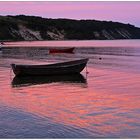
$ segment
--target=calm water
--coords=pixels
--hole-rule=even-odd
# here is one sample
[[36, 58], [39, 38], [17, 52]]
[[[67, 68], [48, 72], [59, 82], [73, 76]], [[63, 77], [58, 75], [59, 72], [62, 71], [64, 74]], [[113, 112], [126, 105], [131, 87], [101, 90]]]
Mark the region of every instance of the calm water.
[[109, 46], [112, 47], [140, 47], [140, 40], [138, 39], [134, 40], [116, 40], [118, 41], [110, 40], [93, 40], [95, 41], [90, 40], [78, 41], [79, 40], [69, 41], [27, 41], [11, 42], [7, 42], [6, 41], [5, 46], [28, 46], [26, 47], [31, 46], [52, 46], [56, 47], [55, 46], [59, 47], [61, 46], [65, 47], [65, 46], [82, 47], [109, 47]]
[[[46, 55], [46, 53], [36, 52], [34, 56], [31, 49], [27, 52], [20, 52], [20, 56], [16, 53], [0, 53], [0, 87], [1, 91], [0, 102], [0, 138], [140, 138], [140, 40], [119, 40], [117, 41], [85, 41], [86, 45], [83, 45], [83, 41], [65, 41], [61, 41], [59, 45], [59, 41], [39, 42], [13, 42], [7, 43], [7, 46], [45, 46], [50, 47], [55, 45], [60, 46], [77, 46], [74, 54], [68, 54]], [[10, 65], [12, 63], [29, 63], [33, 64], [50, 63], [60, 61], [83, 58], [84, 57], [89, 57], [90, 59], [88, 66], [88, 74], [86, 74], [86, 70], [83, 70], [81, 74], [77, 75], [45, 77], [27, 77], [19, 78], [15, 77], [11, 70]], [[48, 43], [54, 44], [52, 46]], [[64, 45], [60, 44], [63, 42]]]

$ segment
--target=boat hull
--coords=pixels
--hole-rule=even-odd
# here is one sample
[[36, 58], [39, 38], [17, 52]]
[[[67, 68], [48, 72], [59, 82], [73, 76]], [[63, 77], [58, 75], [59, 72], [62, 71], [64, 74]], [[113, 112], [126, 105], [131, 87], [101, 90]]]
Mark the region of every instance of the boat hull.
[[83, 59], [79, 60], [71, 61], [66, 62], [53, 64], [45, 65], [19, 65], [13, 64], [11, 65], [14, 73], [16, 76], [20, 76], [33, 75], [60, 75], [73, 74], [80, 73], [85, 67], [88, 61], [88, 59]]
[[75, 48], [68, 48], [64, 49], [50, 49], [49, 52], [50, 54], [57, 53], [73, 53], [74, 49]]

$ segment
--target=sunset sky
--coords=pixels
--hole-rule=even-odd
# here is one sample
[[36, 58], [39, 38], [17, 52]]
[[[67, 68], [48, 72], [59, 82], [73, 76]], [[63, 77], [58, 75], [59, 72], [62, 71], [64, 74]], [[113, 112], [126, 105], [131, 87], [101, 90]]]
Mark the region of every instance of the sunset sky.
[[30, 15], [39, 16], [47, 18], [62, 18], [81, 19], [93, 19], [100, 20], [115, 21], [132, 24], [138, 27], [140, 27], [140, 1], [134, 1], [136, 2], [130, 1], [115, 1], [110, 2], [100, 1], [88, 1], [90, 2], [82, 1], [67, 1], [69, 2], [63, 1], [64, 2], [56, 1], [30, 1], [25, 1], [21, 2], [21, 1], [12, 2], [0, 1], [0, 15], [20, 15], [18, 14]]

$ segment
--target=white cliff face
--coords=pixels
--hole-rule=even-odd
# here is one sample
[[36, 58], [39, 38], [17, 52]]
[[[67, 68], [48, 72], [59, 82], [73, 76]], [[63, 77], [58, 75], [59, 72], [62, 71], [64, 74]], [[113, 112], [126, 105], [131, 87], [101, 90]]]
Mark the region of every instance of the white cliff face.
[[16, 30], [12, 28], [10, 29], [12, 36], [20, 35], [20, 33]]
[[56, 29], [51, 30], [53, 31], [47, 31], [47, 35], [51, 37], [50, 38], [54, 39], [55, 40], [64, 40], [65, 39], [65, 35], [64, 31], [60, 31]]
[[121, 30], [116, 29], [116, 30], [119, 34], [125, 38], [130, 39], [131, 38], [131, 34], [125, 29], [119, 29]]
[[[125, 29], [121, 28], [122, 29], [117, 29], [117, 28], [113, 30], [109, 30], [105, 29], [100, 31], [101, 32], [95, 31], [93, 31], [93, 39], [99, 39], [103, 38], [109, 40], [120, 38], [127, 39], [131, 39], [132, 37], [131, 33], [129, 33], [129, 31]], [[43, 40], [42, 35], [41, 37], [40, 31], [35, 31], [30, 29], [23, 25], [18, 25], [18, 28], [20, 29], [16, 30], [11, 28], [11, 35], [16, 38], [16, 36], [18, 36], [24, 39], [25, 40]], [[46, 29], [46, 37], [47, 35], [50, 39], [55, 40], [64, 40], [66, 39], [65, 35], [66, 37], [66, 32], [64, 30], [60, 30], [60, 32], [58, 29], [54, 28], [53, 29], [48, 31]]]
[[115, 37], [127, 39], [131, 39], [132, 37], [131, 33], [130, 33], [125, 29], [121, 28], [123, 29], [106, 30], [108, 29], [101, 30], [100, 32], [96, 31], [93, 31], [94, 37], [97, 39], [103, 37], [108, 40], [112, 40], [117, 38]]
[[[16, 38], [17, 35], [20, 36], [25, 40], [30, 40], [28, 41], [33, 40], [43, 40], [43, 38], [41, 36], [40, 31], [34, 31], [22, 25], [18, 25], [19, 30], [14, 30], [16, 29], [11, 28], [11, 32], [12, 36], [15, 36]], [[53, 40], [64, 40], [65, 38], [65, 34], [63, 30], [61, 31], [58, 30], [54, 28], [52, 31], [46, 31], [46, 36], [48, 36]]]
[[26, 40], [43, 40], [41, 36], [39, 31], [34, 31], [25, 27], [26, 26], [20, 25], [19, 26], [19, 33], [22, 37], [23, 38]]
[[102, 30], [102, 32], [103, 36], [107, 39], [111, 39], [111, 40], [115, 38], [111, 35], [111, 33], [106, 30]]

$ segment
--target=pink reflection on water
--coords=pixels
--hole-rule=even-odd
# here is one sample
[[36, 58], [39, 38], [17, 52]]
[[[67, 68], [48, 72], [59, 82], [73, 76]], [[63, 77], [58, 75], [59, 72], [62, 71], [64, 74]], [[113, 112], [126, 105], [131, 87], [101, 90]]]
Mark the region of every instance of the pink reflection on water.
[[[112, 132], [119, 132], [123, 128], [132, 128], [134, 127], [127, 124], [130, 122], [136, 122], [139, 117], [135, 110], [139, 110], [140, 106], [139, 102], [140, 98], [139, 93], [140, 88], [139, 87], [140, 75], [133, 73], [128, 73], [113, 71], [105, 70], [101, 70], [90, 68], [89, 70], [90, 72], [88, 76], [88, 86], [87, 88], [76, 85], [78, 84], [66, 83], [54, 83], [39, 85], [35, 85], [27, 87], [23, 87], [13, 88], [9, 86], [3, 87], [1, 95], [1, 103], [5, 104], [11, 107], [35, 114], [42, 117], [48, 117], [55, 122], [64, 124], [68, 125], [77, 126], [83, 128], [89, 128], [92, 132], [94, 128], [95, 129], [103, 133]], [[7, 79], [0, 84], [5, 85], [10, 84], [10, 79]], [[4, 76], [5, 71], [3, 71]]]
[[121, 47], [140, 47], [140, 40], [87, 40], [83, 41], [74, 40], [70, 41], [27, 41], [11, 42], [5, 42], [5, 47], [9, 46], [14, 47], [16, 46], [20, 47], [24, 46], [25, 47], [36, 47], [34, 46], [39, 47], [43, 46], [46, 47], [72, 47], [70, 46], [77, 47], [116, 47], [114, 46]]

